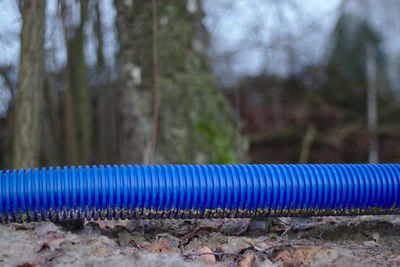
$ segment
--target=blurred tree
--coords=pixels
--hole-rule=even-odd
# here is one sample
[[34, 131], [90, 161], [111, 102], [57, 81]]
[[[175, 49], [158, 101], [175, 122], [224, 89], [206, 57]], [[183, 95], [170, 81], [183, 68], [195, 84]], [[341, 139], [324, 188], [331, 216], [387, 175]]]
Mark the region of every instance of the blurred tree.
[[[399, 111], [392, 89], [398, 87], [392, 65], [396, 58], [387, 43], [398, 24], [386, 15], [387, 22], [377, 19], [388, 12], [396, 13], [398, 2], [386, 3], [370, 1], [371, 8], [361, 0], [342, 1], [335, 12], [315, 17], [308, 16], [301, 1], [258, 1], [251, 3], [224, 1], [185, 0], [119, 1], [92, 0], [48, 1], [45, 41], [46, 62], [35, 60], [44, 52], [38, 49], [29, 60], [26, 51], [38, 45], [38, 20], [23, 20], [34, 24], [32, 32], [24, 29], [25, 39], [21, 53], [21, 77], [17, 83], [18, 68], [12, 61], [0, 62], [0, 78], [2, 110], [6, 118], [0, 118], [0, 149], [5, 152], [0, 157], [1, 166], [7, 169], [12, 157], [30, 157], [36, 162], [28, 165], [107, 163], [228, 163], [243, 159], [244, 144], [241, 133], [242, 126], [250, 142], [251, 158], [254, 162], [310, 162], [366, 162], [370, 141], [379, 139], [380, 147], [379, 156], [382, 161], [390, 161], [398, 155]], [[233, 90], [225, 88], [224, 92], [232, 101], [236, 109], [236, 117], [215, 83], [208, 56], [209, 35], [204, 26], [204, 20], [219, 41], [214, 46], [226, 51], [225, 65], [215, 51], [213, 69], [220, 74], [222, 86], [232, 86]], [[322, 16], [329, 20], [339, 18], [322, 64], [317, 63], [313, 51], [319, 49], [314, 35], [322, 32]], [[378, 91], [370, 95], [370, 107], [376, 106], [379, 112], [369, 111], [370, 131], [367, 131], [367, 87]], [[40, 152], [34, 152], [37, 146], [25, 153], [27, 141], [31, 145], [37, 134], [41, 135]], [[256, 60], [246, 64], [246, 59], [255, 51], [260, 51], [261, 63]], [[40, 74], [36, 67], [46, 65], [44, 85], [39, 86]], [[0, 36], [3, 45], [13, 40], [12, 34], [7, 33]], [[216, 18], [229, 23], [224, 27], [219, 27]], [[14, 155], [7, 153], [13, 146], [20, 151]], [[260, 75], [239, 80], [254, 71]], [[205, 20], [202, 4], [209, 11]], [[113, 2], [119, 16], [114, 16]], [[228, 31], [234, 25], [235, 35]], [[273, 20], [264, 21], [266, 14]], [[234, 45], [229, 45], [229, 39], [234, 39]]]
[[378, 122], [377, 91], [377, 82], [376, 75], [377, 71], [376, 68], [376, 64], [375, 49], [369, 45], [367, 48], [366, 70], [367, 82], [368, 86], [367, 91], [367, 107], [368, 127], [370, 139], [369, 142], [369, 163], [374, 164], [378, 163], [379, 159], [379, 154], [378, 131]]
[[378, 97], [377, 87], [379, 86], [377, 69], [379, 69], [381, 80], [386, 68], [385, 56], [381, 44], [381, 37], [367, 20], [358, 18], [344, 13], [338, 21], [334, 37], [333, 47], [327, 68], [327, 79], [325, 89], [325, 94], [328, 102], [345, 109], [347, 112], [344, 118], [349, 124], [361, 117], [368, 117], [369, 151], [369, 163], [378, 163], [378, 127], [377, 123], [378, 115], [377, 97]]
[[96, 110], [93, 114], [94, 120], [93, 130], [95, 134], [93, 136], [95, 145], [92, 150], [93, 160], [99, 163], [109, 164], [118, 162], [118, 150], [116, 118], [116, 109], [117, 85], [111, 77], [114, 70], [110, 68], [107, 64], [105, 56], [105, 47], [107, 44], [104, 26], [104, 12], [101, 8], [102, 0], [92, 0], [90, 3], [94, 5], [93, 12], [93, 33], [97, 44], [95, 56], [96, 58], [96, 63], [90, 77], [93, 88], [95, 106]]
[[64, 107], [65, 117], [65, 130], [66, 140], [67, 163], [72, 164], [85, 164], [89, 163], [91, 159], [92, 139], [92, 98], [90, 89], [88, 84], [87, 71], [87, 66], [85, 60], [84, 43], [85, 45], [85, 36], [84, 29], [88, 14], [88, 0], [79, 0], [80, 21], [77, 27], [70, 21], [64, 21], [73, 18], [72, 9], [77, 5], [70, 6], [72, 2], [62, 1], [63, 8], [65, 37], [67, 46], [67, 66], [66, 70], [67, 74], [67, 90]]
[[[118, 112], [120, 160], [124, 163], [143, 163], [145, 149], [150, 145], [151, 103], [151, 79], [143, 80], [142, 75], [142, 65], [149, 64], [151, 56], [151, 50], [145, 55], [146, 48], [151, 47], [151, 1], [136, 2], [130, 1], [115, 1], [115, 5], [117, 9], [117, 25], [120, 48], [118, 58], [119, 72]], [[145, 86], [138, 87], [144, 82]]]
[[[211, 71], [207, 54], [208, 36], [202, 21], [204, 16], [200, 0], [179, 1], [165, 0], [158, 3], [157, 29], [158, 53], [160, 100], [160, 115], [158, 129], [157, 145], [154, 157], [156, 162], [184, 163], [193, 162], [231, 163], [237, 160], [235, 141], [235, 132], [233, 112], [224, 97], [218, 90]], [[122, 163], [143, 162], [152, 149], [152, 122], [154, 114], [152, 110], [156, 90], [150, 90], [154, 85], [154, 61], [150, 60], [153, 56], [152, 37], [154, 37], [154, 26], [152, 22], [151, 1], [115, 1], [118, 14], [117, 19], [120, 47], [118, 59], [120, 68], [119, 87], [119, 145]]]
[[44, 81], [44, 44], [45, 22], [45, 1], [25, 0], [22, 3], [22, 15], [23, 23], [21, 35], [21, 44], [20, 67], [18, 82], [18, 94], [15, 107], [14, 164], [14, 168], [28, 168], [37, 167], [39, 158], [41, 134], [41, 118]]
[[366, 95], [367, 81], [366, 68], [367, 48], [371, 47], [374, 51], [377, 67], [383, 73], [385, 69], [385, 58], [384, 53], [381, 47], [381, 39], [379, 35], [368, 22], [344, 13], [338, 21], [333, 38], [333, 46], [328, 61], [326, 71], [326, 86], [323, 87], [325, 96], [329, 103], [334, 103], [353, 112], [354, 117], [360, 117], [360, 112], [365, 116], [366, 106]]

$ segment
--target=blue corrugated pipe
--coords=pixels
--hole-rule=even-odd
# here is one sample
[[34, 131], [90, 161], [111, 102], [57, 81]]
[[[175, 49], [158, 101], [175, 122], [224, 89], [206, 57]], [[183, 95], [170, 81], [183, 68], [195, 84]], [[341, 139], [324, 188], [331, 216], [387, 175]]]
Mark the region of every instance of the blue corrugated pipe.
[[151, 166], [135, 165], [50, 168], [6, 171], [0, 171], [0, 216], [2, 222], [19, 221], [52, 220], [83, 218], [89, 219], [160, 218], [190, 218], [280, 216], [339, 215], [374, 214], [388, 214], [399, 213], [400, 203], [400, 164], [355, 165], [333, 164], [329, 165], [158, 165]]

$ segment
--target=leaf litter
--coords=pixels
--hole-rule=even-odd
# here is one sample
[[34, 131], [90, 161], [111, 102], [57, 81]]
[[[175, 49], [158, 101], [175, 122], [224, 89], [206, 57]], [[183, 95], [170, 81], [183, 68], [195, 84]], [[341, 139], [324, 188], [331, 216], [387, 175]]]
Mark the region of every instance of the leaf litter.
[[128, 265], [139, 266], [238, 266], [242, 267], [259, 266], [315, 266], [338, 265], [343, 266], [366, 265], [384, 265], [391, 266], [400, 264], [400, 219], [396, 216], [381, 216], [333, 217], [298, 218], [233, 219], [189, 220], [154, 220], [79, 222], [70, 227], [66, 224], [56, 224], [48, 222], [24, 224], [5, 224], [0, 227], [0, 265], [23, 266], [70, 266], [83, 265], [124, 266]]

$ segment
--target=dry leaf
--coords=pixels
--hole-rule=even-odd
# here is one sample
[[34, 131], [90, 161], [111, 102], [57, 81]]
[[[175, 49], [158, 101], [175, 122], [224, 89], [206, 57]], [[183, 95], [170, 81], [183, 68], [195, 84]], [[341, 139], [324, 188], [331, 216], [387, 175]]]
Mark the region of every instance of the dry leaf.
[[179, 252], [174, 250], [173, 250], [167, 240], [162, 240], [161, 242], [157, 242], [150, 245], [147, 249], [148, 252], [152, 253], [171, 254], [175, 254]]
[[59, 248], [61, 245], [61, 244], [65, 242], [65, 236], [63, 233], [59, 232], [48, 231], [42, 235], [42, 237], [44, 240], [42, 244], [37, 250], [37, 252], [38, 252], [45, 248], [49, 248], [52, 252]]
[[297, 267], [304, 263], [305, 257], [301, 250], [296, 250], [296, 252], [292, 254], [287, 250], [282, 250], [284, 251], [279, 252], [277, 256], [273, 259], [273, 262], [275, 262], [279, 260], [282, 260], [285, 266], [292, 266]]
[[255, 255], [253, 254], [247, 254], [244, 259], [239, 262], [239, 266], [242, 267], [251, 267], [255, 260]]
[[[186, 229], [187, 233], [180, 239], [184, 241], [191, 240], [196, 236], [199, 235], [204, 232], [204, 233], [211, 232], [216, 232], [220, 229], [224, 222], [222, 219], [214, 219], [209, 221], [201, 222], [199, 226], [194, 229]], [[179, 230], [177, 233], [179, 234]]]
[[296, 250], [296, 251], [292, 256], [293, 262], [293, 266], [298, 266], [302, 265], [305, 259], [305, 257], [302, 251], [300, 250]]
[[31, 267], [44, 266], [46, 261], [42, 256], [38, 254], [31, 261], [25, 262], [20, 263], [15, 266], [22, 267]]
[[45, 248], [48, 248], [53, 252], [57, 249], [65, 242], [65, 238], [63, 237], [59, 237], [61, 238], [49, 239], [45, 241], [44, 241], [37, 251], [38, 252]]
[[275, 258], [272, 259], [273, 263], [274, 262], [281, 260], [285, 263], [291, 261], [291, 255], [289, 251], [287, 250], [282, 250], [284, 251], [280, 251]]
[[103, 221], [90, 222], [88, 223], [96, 224], [102, 229], [107, 230], [112, 229], [119, 226], [120, 227], [127, 228], [127, 226], [129, 222], [129, 220], [107, 220]]
[[59, 234], [63, 234], [64, 232], [59, 229], [55, 224], [51, 223], [42, 223], [38, 225], [37, 225], [34, 230], [37, 235], [41, 238], [47, 238], [50, 236], [56, 235]]
[[65, 238], [65, 237], [64, 233], [60, 232], [54, 232], [50, 231], [46, 233], [41, 237], [48, 240], [58, 239], [61, 238]]
[[[200, 256], [202, 257], [202, 259], [205, 264], [212, 265], [216, 263], [216, 259], [215, 255], [209, 254], [204, 254]], [[201, 253], [213, 253], [213, 252], [209, 247], [205, 246], [198, 251]]]
[[53, 251], [54, 251], [60, 247], [63, 242], [64, 244], [65, 238], [61, 237], [63, 238], [60, 238], [54, 239], [46, 243], [50, 250]]

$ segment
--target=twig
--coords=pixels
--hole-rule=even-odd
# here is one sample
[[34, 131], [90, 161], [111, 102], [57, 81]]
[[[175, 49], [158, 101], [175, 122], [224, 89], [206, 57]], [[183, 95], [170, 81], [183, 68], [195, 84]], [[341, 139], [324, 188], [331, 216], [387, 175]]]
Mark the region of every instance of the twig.
[[288, 226], [290, 227], [287, 227], [281, 235], [280, 234], [279, 241], [282, 241], [283, 240], [285, 235], [288, 235], [286, 234], [294, 228], [292, 226]]
[[[334, 244], [330, 243], [326, 244], [310, 242], [286, 242], [288, 243], [283, 243], [272, 245], [264, 249], [258, 251], [258, 253], [264, 253], [270, 250], [274, 249], [278, 249], [283, 247], [296, 246], [312, 246], [328, 248], [340, 248], [352, 250], [364, 249], [376, 249], [381, 250], [396, 249], [400, 249], [400, 246], [381, 246], [377, 247], [367, 246], [351, 246], [338, 244]], [[232, 256], [241, 257], [244, 251], [235, 253], [229, 252], [214, 252], [196, 253], [180, 254], [180, 256], [185, 257], [195, 257], [204, 255], [225, 256]]]
[[241, 256], [241, 254], [239, 253], [220, 252], [219, 252], [206, 252], [202, 253], [196, 253], [180, 254], [180, 256], [185, 257], [196, 257], [206, 255], [223, 256]]
[[326, 244], [311, 242], [286, 242], [288, 243], [283, 243], [270, 246], [259, 252], [264, 252], [273, 249], [290, 246], [313, 246], [329, 248], [340, 248], [352, 250], [363, 249], [381, 249], [379, 250], [386, 249], [384, 250], [393, 249], [400, 249], [400, 246], [351, 246], [338, 244], [330, 243], [324, 243]]
[[301, 147], [299, 163], [307, 163], [309, 159], [310, 150], [316, 134], [316, 128], [312, 123], [308, 125], [307, 130], [302, 142]]

